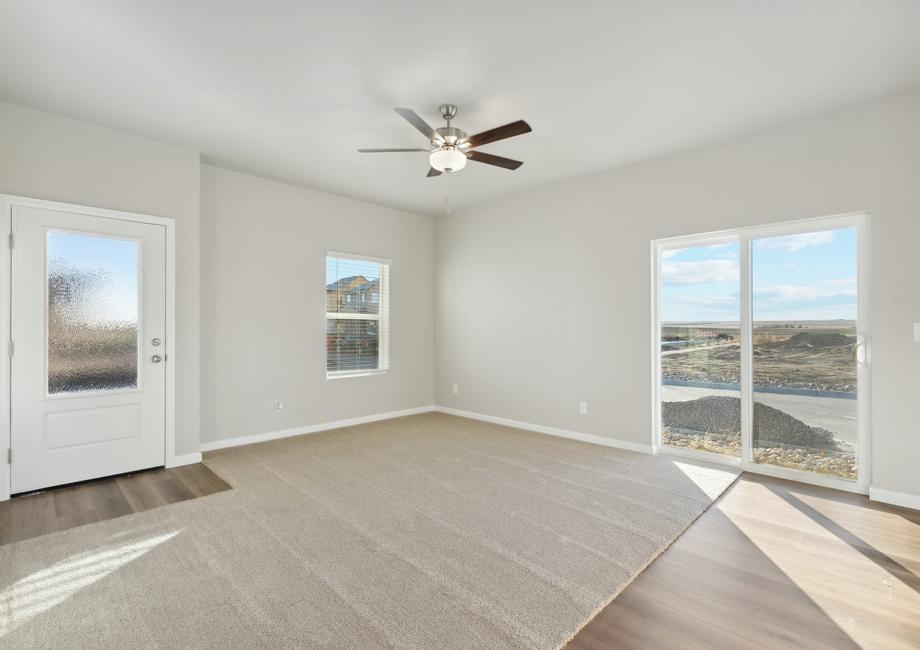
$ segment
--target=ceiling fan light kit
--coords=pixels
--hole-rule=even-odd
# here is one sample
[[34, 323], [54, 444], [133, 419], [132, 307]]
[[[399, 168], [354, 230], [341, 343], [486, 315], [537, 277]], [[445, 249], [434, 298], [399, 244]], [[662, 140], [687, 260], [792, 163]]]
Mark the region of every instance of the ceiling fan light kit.
[[358, 149], [362, 153], [407, 152], [428, 152], [430, 168], [427, 176], [431, 177], [458, 171], [464, 168], [468, 159], [511, 170], [519, 168], [522, 162], [473, 150], [478, 146], [530, 132], [531, 128], [525, 121], [521, 120], [468, 137], [465, 131], [451, 126], [451, 122], [457, 114], [458, 110], [454, 104], [441, 104], [439, 110], [447, 126], [434, 129], [412, 110], [405, 108], [393, 109], [428, 138], [432, 149], [413, 148]]
[[429, 153], [429, 160], [431, 168], [443, 173], [449, 173], [463, 169], [467, 161], [467, 156], [454, 146], [449, 145], [445, 145]]

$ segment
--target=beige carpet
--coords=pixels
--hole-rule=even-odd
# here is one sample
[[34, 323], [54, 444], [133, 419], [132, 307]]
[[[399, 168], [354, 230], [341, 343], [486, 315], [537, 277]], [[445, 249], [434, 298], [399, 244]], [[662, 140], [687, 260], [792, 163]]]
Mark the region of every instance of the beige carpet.
[[606, 448], [440, 414], [427, 414], [207, 454], [206, 464], [235, 487], [227, 492], [0, 547], [0, 647], [22, 648], [337, 647], [346, 648], [552, 648], [561, 646], [703, 511], [735, 479], [736, 471]]

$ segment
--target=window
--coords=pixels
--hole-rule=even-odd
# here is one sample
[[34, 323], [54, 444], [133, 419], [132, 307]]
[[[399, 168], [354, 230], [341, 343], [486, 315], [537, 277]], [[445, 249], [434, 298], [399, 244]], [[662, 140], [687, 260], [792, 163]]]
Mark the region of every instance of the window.
[[848, 483], [865, 489], [868, 430], [866, 389], [869, 376], [865, 311], [866, 299], [865, 256], [867, 218], [863, 215], [844, 216], [756, 227], [700, 236], [654, 241], [656, 272], [655, 323], [657, 339], [655, 349], [657, 432], [655, 443], [661, 450], [739, 464], [745, 470], [850, 489]]
[[741, 355], [740, 308], [738, 297], [741, 276], [739, 268], [740, 244], [736, 239], [661, 250], [659, 271], [660, 401], [660, 444], [741, 457]]
[[389, 300], [389, 260], [331, 252], [326, 253], [326, 326], [327, 378], [386, 372], [389, 367]]
[[68, 393], [133, 389], [138, 388], [138, 352], [139, 288], [138, 265], [140, 250], [138, 241], [59, 231], [48, 231], [46, 249], [47, 273], [47, 391], [49, 395]]

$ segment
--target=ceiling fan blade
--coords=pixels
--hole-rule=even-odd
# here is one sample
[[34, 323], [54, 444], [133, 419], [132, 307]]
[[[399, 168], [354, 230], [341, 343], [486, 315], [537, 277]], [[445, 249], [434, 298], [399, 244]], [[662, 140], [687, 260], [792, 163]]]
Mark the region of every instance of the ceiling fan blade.
[[413, 110], [406, 108], [395, 108], [394, 110], [410, 123], [413, 126], [422, 133], [430, 140], [443, 141], [443, 138], [417, 114]]
[[515, 170], [521, 166], [523, 162], [515, 160], [478, 151], [471, 151], [466, 154], [469, 159], [479, 162], [505, 168], [511, 170]]
[[489, 143], [527, 133], [532, 131], [531, 127], [523, 120], [519, 120], [514, 122], [482, 132], [468, 137], [466, 141], [473, 147], [481, 146]]
[[429, 172], [427, 173], [426, 177], [433, 177], [442, 175], [442, 172], [434, 168], [430, 168]]
[[430, 149], [418, 148], [389, 148], [385, 149], [358, 149], [357, 152], [368, 153], [395, 152], [428, 152]]

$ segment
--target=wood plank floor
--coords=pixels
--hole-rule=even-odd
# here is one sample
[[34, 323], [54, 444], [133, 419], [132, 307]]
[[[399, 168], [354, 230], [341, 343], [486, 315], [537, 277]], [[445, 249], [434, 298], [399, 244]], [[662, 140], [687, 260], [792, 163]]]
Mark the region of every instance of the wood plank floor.
[[202, 463], [167, 469], [163, 468], [98, 480], [17, 497], [0, 503], [0, 545], [32, 538], [54, 532], [211, 494], [229, 489], [229, 485]]
[[568, 644], [567, 650], [650, 648], [920, 648], [920, 512], [870, 502], [866, 497], [746, 474]]

